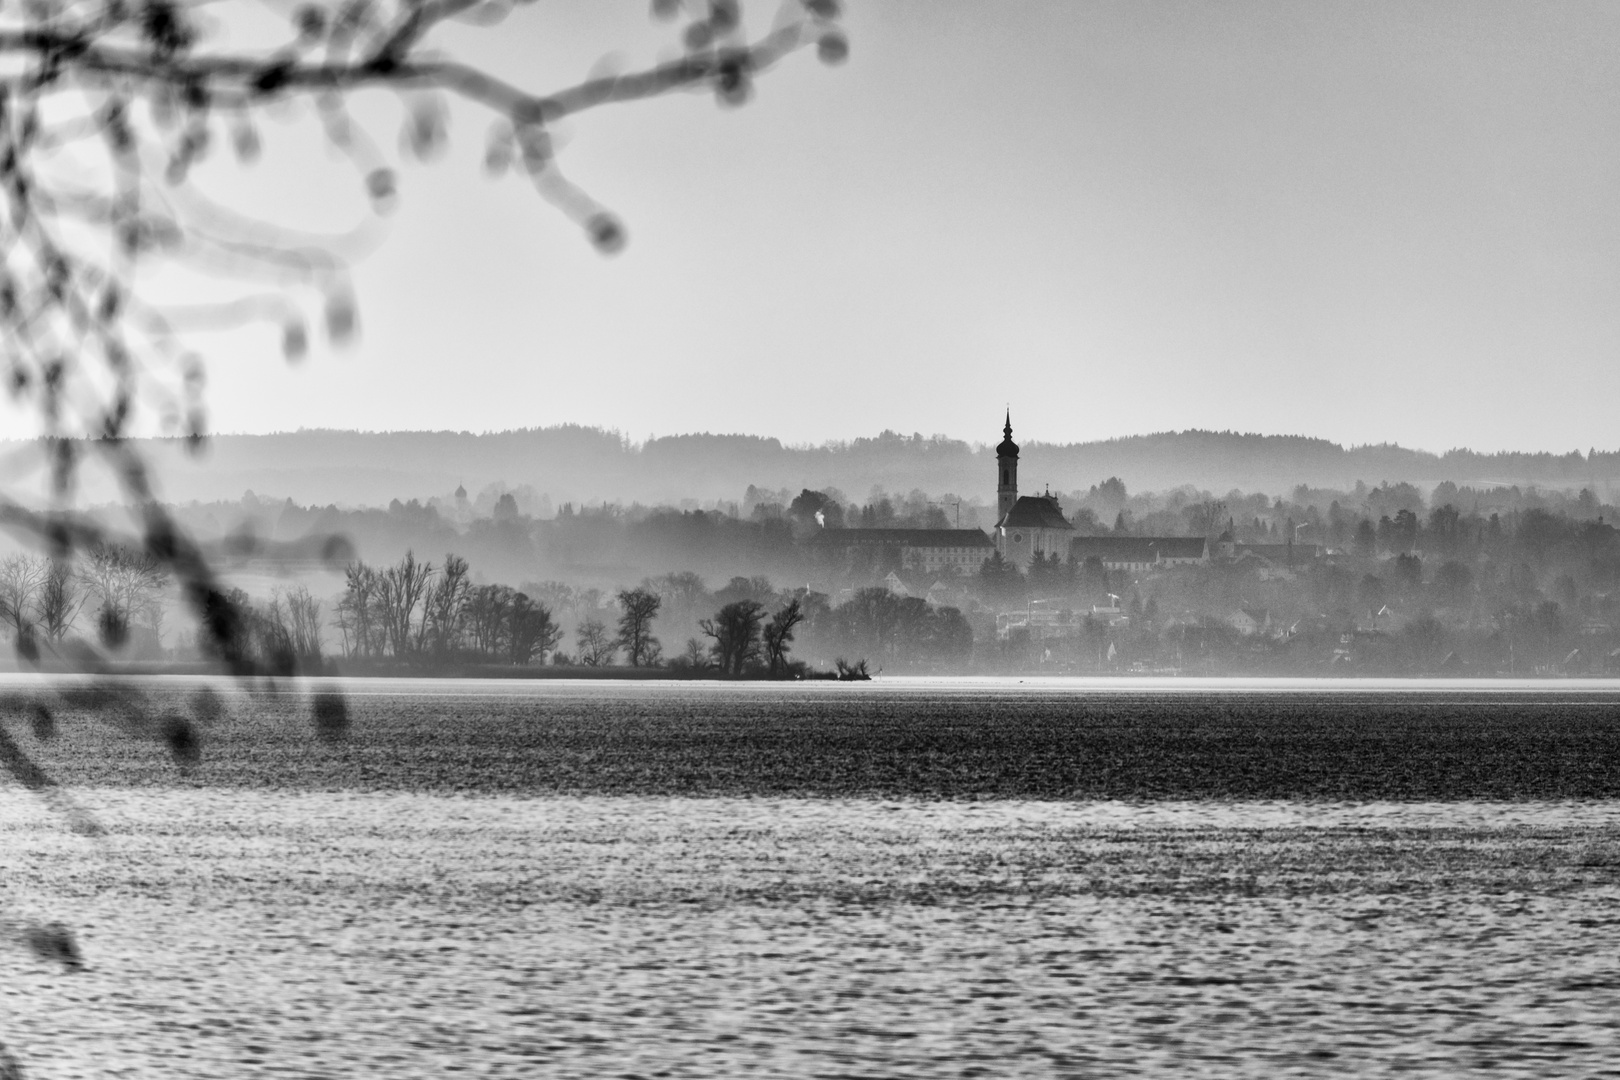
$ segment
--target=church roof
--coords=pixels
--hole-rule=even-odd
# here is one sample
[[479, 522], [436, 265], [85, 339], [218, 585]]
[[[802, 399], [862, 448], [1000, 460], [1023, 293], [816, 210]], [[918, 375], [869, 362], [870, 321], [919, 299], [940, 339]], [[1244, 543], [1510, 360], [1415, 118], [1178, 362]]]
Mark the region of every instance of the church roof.
[[1073, 526], [1063, 515], [1055, 497], [1044, 495], [1019, 497], [1007, 515], [997, 525], [1006, 528], [1016, 527], [1072, 530]]

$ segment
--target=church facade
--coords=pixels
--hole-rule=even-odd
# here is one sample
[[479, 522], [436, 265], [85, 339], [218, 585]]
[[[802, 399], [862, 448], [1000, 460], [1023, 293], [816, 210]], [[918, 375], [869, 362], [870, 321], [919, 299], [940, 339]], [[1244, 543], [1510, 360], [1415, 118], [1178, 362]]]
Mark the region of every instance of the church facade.
[[1062, 512], [1057, 498], [1048, 492], [1037, 496], [1019, 496], [1017, 482], [1019, 448], [1013, 441], [1009, 410], [1006, 418], [1003, 441], [996, 447], [998, 475], [998, 518], [994, 532], [994, 544], [1002, 559], [1026, 571], [1037, 555], [1067, 560], [1075, 529]]

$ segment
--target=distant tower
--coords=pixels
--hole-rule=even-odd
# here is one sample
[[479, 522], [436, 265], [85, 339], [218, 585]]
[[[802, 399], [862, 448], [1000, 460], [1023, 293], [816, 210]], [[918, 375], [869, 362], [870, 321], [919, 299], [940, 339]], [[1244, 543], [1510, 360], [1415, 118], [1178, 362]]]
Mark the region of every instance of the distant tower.
[[1017, 473], [1019, 448], [1012, 440], [1012, 431], [1009, 408], [1007, 414], [1003, 440], [996, 449], [998, 464], [998, 522], [1006, 518], [1018, 500]]

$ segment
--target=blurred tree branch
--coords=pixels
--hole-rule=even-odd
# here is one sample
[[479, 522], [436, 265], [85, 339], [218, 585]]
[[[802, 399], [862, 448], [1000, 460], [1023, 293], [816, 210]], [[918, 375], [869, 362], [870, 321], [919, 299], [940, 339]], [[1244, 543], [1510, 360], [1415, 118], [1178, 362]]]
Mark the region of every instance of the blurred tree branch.
[[[435, 29], [450, 20], [489, 25], [511, 12], [509, 0], [353, 0], [298, 6], [256, 45], [214, 46], [220, 19], [259, 11], [246, 0], [205, 4], [158, 0], [25, 0], [0, 7], [0, 370], [11, 397], [37, 416], [47, 452], [52, 506], [31, 508], [0, 494], [0, 525], [35, 535], [58, 561], [104, 540], [96, 523], [72, 513], [73, 480], [88, 450], [107, 462], [138, 522], [140, 548], [172, 573], [220, 657], [239, 657], [229, 639], [240, 627], [199, 548], [179, 531], [153, 495], [147, 468], [129, 440], [135, 431], [183, 435], [194, 448], [205, 438], [204, 365], [185, 342], [186, 326], [270, 319], [281, 323], [284, 354], [294, 361], [308, 350], [309, 332], [288, 287], [309, 284], [322, 294], [326, 333], [338, 344], [355, 334], [357, 323], [341, 245], [287, 234], [264, 220], [216, 206], [189, 183], [189, 171], [227, 137], [240, 161], [251, 164], [262, 153], [254, 114], [295, 97], [313, 101], [325, 138], [354, 164], [376, 216], [387, 212], [396, 197], [395, 174], [348, 106], [353, 94], [371, 88], [394, 92], [408, 108], [401, 151], [426, 158], [443, 146], [447, 96], [465, 98], [496, 117], [484, 160], [491, 173], [518, 168], [605, 253], [621, 248], [625, 231], [616, 217], [563, 177], [550, 131], [559, 120], [601, 106], [640, 100], [681, 89], [709, 89], [725, 105], [745, 103], [755, 78], [791, 52], [812, 44], [825, 62], [836, 63], [847, 55], [836, 0], [785, 0], [768, 33], [749, 39], [738, 0], [654, 0], [651, 12], [679, 30], [680, 55], [628, 74], [599, 75], [541, 94], [430, 49]], [[154, 261], [193, 264], [212, 276], [269, 275], [276, 288], [184, 309], [166, 308], [143, 291], [136, 270]]]

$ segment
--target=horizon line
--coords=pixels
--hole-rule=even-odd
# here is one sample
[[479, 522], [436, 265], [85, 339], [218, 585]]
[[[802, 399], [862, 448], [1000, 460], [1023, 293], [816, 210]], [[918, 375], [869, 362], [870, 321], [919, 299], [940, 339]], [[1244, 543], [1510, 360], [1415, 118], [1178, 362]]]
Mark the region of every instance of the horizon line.
[[[429, 435], [486, 438], [573, 430], [616, 438], [628, 448], [640, 451], [655, 442], [687, 438], [744, 439], [773, 444], [790, 451], [816, 451], [844, 449], [857, 443], [904, 442], [959, 444], [974, 452], [992, 450], [994, 441], [975, 441], [943, 433], [901, 433], [888, 428], [877, 434], [812, 442], [785, 442], [777, 436], [738, 431], [700, 431], [653, 433], [639, 441], [620, 429], [576, 423], [561, 423], [528, 427], [477, 430], [440, 428], [354, 428], [304, 427], [266, 431], [231, 431], [207, 433], [205, 440], [267, 438], [321, 434], [371, 436]], [[1579, 458], [1590, 461], [1594, 456], [1620, 456], [1620, 449], [1518, 450], [1477, 450], [1465, 446], [1436, 451], [1394, 442], [1342, 443], [1328, 438], [1294, 433], [1272, 433], [1206, 428], [1172, 429], [1067, 442], [1028, 438], [1021, 440], [1022, 447], [1070, 448], [1116, 444], [1166, 437], [1195, 436], [1221, 436], [1244, 440], [1271, 440], [1317, 444], [1345, 453], [1374, 450], [1391, 450], [1443, 459], [1458, 454], [1482, 457], [1516, 457]], [[130, 441], [165, 443], [186, 441], [182, 435], [139, 435]], [[0, 443], [34, 443], [44, 436], [1, 438]]]

